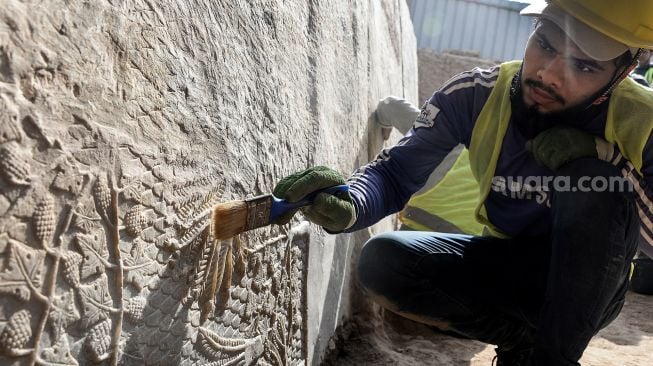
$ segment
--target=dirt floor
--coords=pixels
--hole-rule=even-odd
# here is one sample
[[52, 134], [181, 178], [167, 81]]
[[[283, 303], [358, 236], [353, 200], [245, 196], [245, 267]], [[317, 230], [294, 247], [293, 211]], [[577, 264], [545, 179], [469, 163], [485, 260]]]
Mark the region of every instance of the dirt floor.
[[[332, 344], [333, 351], [322, 365], [328, 366], [379, 365], [434, 365], [491, 366], [495, 347], [478, 342], [454, 338], [443, 334], [435, 333], [425, 326], [401, 319], [394, 315], [384, 314], [382, 310], [373, 307], [364, 315], [356, 316], [357, 321], [342, 330], [343, 334], [348, 334], [348, 339], [344, 340], [345, 336]], [[582, 366], [646, 366], [653, 365], [653, 296], [645, 296], [628, 292], [626, 305], [617, 319], [593, 339], [581, 360]]]

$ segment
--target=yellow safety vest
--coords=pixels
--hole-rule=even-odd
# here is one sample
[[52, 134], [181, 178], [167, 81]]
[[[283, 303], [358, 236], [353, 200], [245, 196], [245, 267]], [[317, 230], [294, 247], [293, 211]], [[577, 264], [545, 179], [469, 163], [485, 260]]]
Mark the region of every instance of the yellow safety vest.
[[[499, 71], [498, 79], [475, 124], [472, 134], [469, 151], [465, 150], [459, 157], [452, 168], [439, 183], [425, 193], [412, 197], [400, 215], [402, 222], [410, 228], [417, 230], [433, 230], [433, 222], [444, 220], [465, 233], [479, 235], [485, 231], [494, 236], [507, 237], [491, 224], [483, 204], [489, 193], [503, 141], [511, 118], [510, 92], [511, 80], [521, 67], [521, 62], [515, 61], [502, 64]], [[627, 77], [615, 89], [610, 97], [604, 136], [607, 141], [617, 145], [625, 158], [631, 162], [637, 171], [641, 174], [642, 160], [642, 152], [653, 128], [653, 93]]]

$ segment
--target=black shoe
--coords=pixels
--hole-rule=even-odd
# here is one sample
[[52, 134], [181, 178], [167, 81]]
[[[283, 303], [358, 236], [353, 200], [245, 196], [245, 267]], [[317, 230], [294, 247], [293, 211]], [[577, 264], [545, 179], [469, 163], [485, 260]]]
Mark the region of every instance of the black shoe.
[[653, 260], [649, 258], [645, 257], [641, 257], [633, 260], [634, 270], [632, 274], [631, 283], [631, 288], [634, 292], [647, 295], [653, 295]]
[[507, 351], [503, 351], [498, 348], [495, 349], [496, 355], [493, 359], [492, 365], [497, 366], [526, 366], [532, 353], [532, 348], [520, 348], [512, 349]]

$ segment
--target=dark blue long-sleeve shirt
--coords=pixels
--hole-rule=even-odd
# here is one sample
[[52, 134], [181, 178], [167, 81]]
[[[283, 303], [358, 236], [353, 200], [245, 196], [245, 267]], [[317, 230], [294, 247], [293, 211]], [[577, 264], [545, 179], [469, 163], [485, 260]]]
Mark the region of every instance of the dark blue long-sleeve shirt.
[[[355, 171], [348, 181], [357, 212], [357, 221], [346, 231], [350, 232], [372, 225], [387, 215], [400, 211], [413, 194], [425, 184], [430, 174], [454, 147], [461, 143], [468, 148], [475, 123], [496, 82], [500, 65], [489, 69], [475, 69], [455, 76], [436, 92], [424, 106], [412, 129], [395, 146], [383, 150], [375, 160]], [[526, 236], [546, 234], [550, 231], [550, 209], [547, 191], [529, 185], [525, 178], [554, 176], [553, 172], [538, 164], [531, 153], [525, 149], [526, 141], [532, 137], [519, 128], [520, 122], [514, 114], [503, 141], [495, 173], [494, 183], [485, 202], [488, 218], [501, 231], [511, 236]], [[643, 177], [637, 173], [630, 163], [623, 159], [617, 149], [609, 160], [619, 166], [635, 187], [642, 226], [642, 237], [653, 247], [653, 202], [647, 186], [653, 183], [653, 151], [650, 137], [645, 149], [642, 169]], [[603, 103], [601, 108], [583, 119], [564, 122], [594, 135], [604, 138], [608, 103]]]

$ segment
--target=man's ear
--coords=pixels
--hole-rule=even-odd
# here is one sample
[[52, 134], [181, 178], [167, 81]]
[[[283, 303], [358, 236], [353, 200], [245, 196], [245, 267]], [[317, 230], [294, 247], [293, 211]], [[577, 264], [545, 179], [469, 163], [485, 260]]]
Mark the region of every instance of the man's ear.
[[621, 74], [617, 73], [619, 75], [618, 79], [611, 83], [611, 86], [600, 96], [594, 100], [591, 104], [594, 105], [598, 105], [602, 103], [608, 99], [609, 93], [635, 69], [638, 63], [632, 63], [629, 65], [624, 65], [620, 66], [618, 70]]

